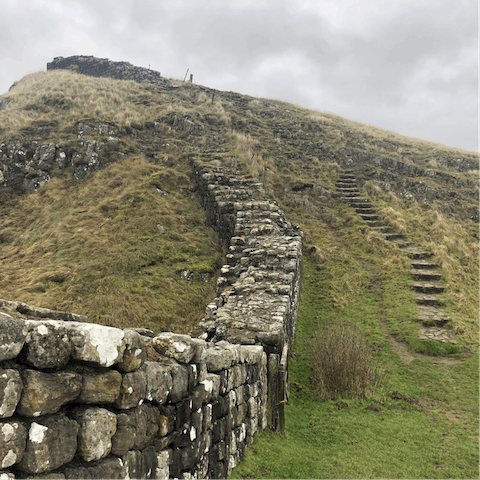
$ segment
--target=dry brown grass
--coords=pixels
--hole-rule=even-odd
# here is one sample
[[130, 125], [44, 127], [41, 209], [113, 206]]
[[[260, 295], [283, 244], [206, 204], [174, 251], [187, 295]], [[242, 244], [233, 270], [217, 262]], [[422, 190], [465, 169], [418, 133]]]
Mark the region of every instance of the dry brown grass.
[[[89, 177], [80, 184], [74, 184], [67, 178], [54, 178], [36, 193], [13, 200], [0, 218], [3, 241], [0, 245], [0, 265], [2, 270], [1, 297], [11, 300], [19, 300], [36, 306], [85, 314], [93, 321], [114, 326], [144, 326], [158, 331], [164, 329], [185, 332], [193, 328], [202, 317], [207, 299], [215, 297], [215, 271], [222, 263], [222, 251], [213, 232], [206, 224], [205, 214], [193, 196], [180, 193], [180, 187], [190, 185], [190, 180], [182, 170], [188, 169], [187, 165], [171, 168], [152, 165], [143, 160], [132, 158], [123, 160]], [[190, 284], [180, 278], [180, 272], [187, 269], [195, 273], [209, 271], [213, 278], [205, 285], [195, 276]], [[158, 194], [157, 185], [169, 193], [167, 198]], [[165, 229], [164, 235], [159, 231], [158, 224]]]
[[343, 323], [323, 325], [315, 332], [312, 345], [314, 368], [313, 384], [321, 401], [333, 400], [339, 397], [350, 398], [364, 398], [379, 388], [385, 382], [385, 375], [374, 361], [371, 350], [367, 345], [363, 333], [357, 327]]

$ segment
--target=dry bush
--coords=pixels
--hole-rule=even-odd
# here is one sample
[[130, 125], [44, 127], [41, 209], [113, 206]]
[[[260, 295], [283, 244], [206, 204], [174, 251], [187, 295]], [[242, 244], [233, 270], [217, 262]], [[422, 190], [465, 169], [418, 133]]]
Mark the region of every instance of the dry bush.
[[367, 394], [379, 388], [385, 382], [385, 375], [373, 358], [372, 353], [365, 341], [363, 333], [355, 326], [344, 323], [330, 324], [320, 327], [314, 334], [314, 341], [312, 346], [314, 362], [314, 373], [313, 382], [321, 400], [335, 399], [341, 396], [347, 398], [365, 398]]

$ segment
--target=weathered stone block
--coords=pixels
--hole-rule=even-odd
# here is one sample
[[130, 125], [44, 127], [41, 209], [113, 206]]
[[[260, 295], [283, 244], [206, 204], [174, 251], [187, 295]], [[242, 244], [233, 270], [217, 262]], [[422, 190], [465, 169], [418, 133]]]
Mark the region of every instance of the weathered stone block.
[[93, 478], [90, 472], [86, 467], [81, 466], [75, 467], [65, 467], [63, 471], [66, 479], [69, 480], [75, 480], [80, 479], [85, 480], [89, 480]]
[[96, 369], [82, 367], [74, 370], [83, 376], [82, 390], [76, 400], [77, 403], [88, 404], [106, 404], [115, 402], [120, 394], [120, 389], [122, 382], [122, 376], [117, 370], [103, 369]]
[[125, 332], [124, 344], [125, 342], [125, 349], [122, 360], [118, 365], [119, 370], [123, 372], [131, 372], [139, 369], [144, 363], [146, 359], [147, 353], [142, 336], [133, 330], [127, 329]]
[[171, 478], [170, 473], [170, 466], [172, 455], [172, 450], [165, 450], [157, 453], [157, 467], [155, 473], [155, 478], [161, 480], [167, 480]]
[[170, 365], [167, 367], [172, 377], [172, 388], [168, 396], [168, 402], [176, 403], [186, 396], [188, 389], [188, 372], [185, 366], [181, 365]]
[[135, 371], [123, 375], [122, 382], [120, 389], [120, 394], [114, 404], [117, 408], [124, 409], [128, 409], [133, 408], [141, 404], [144, 400], [146, 398], [147, 386], [145, 375], [143, 371]]
[[7, 468], [20, 461], [25, 453], [27, 430], [23, 423], [14, 419], [8, 419], [10, 420], [0, 422], [0, 468]]
[[156, 407], [150, 404], [143, 404], [135, 408], [117, 415], [117, 427], [116, 432], [112, 439], [112, 452], [116, 455], [124, 455], [129, 450], [133, 449], [140, 450], [152, 443], [159, 431], [160, 417], [160, 413]]
[[27, 335], [22, 354], [22, 359], [28, 364], [40, 369], [44, 369], [48, 368], [55, 369], [59, 369], [65, 367], [69, 361], [72, 349], [67, 329], [62, 321], [39, 321], [27, 320], [26, 324], [27, 330]]
[[9, 369], [0, 369], [0, 418], [4, 418], [11, 417], [14, 413], [21, 396], [23, 385], [19, 372], [17, 370]]
[[216, 372], [230, 368], [234, 364], [236, 359], [235, 350], [231, 349], [227, 349], [215, 346], [217, 347], [211, 347], [205, 350], [204, 358], [203, 359], [206, 364], [208, 372]]
[[55, 413], [59, 410], [61, 406], [76, 399], [81, 391], [82, 385], [82, 378], [79, 374], [67, 372], [48, 373], [27, 369], [22, 372], [23, 388], [21, 399], [17, 406], [17, 413], [24, 416], [31, 417]]
[[105, 367], [109, 367], [122, 361], [125, 346], [124, 339], [125, 335], [124, 331], [116, 328], [86, 323], [70, 322], [69, 326], [71, 330], [70, 337], [73, 349], [72, 352], [72, 357], [77, 360], [95, 363]]
[[173, 382], [169, 367], [153, 362], [147, 362], [141, 367], [141, 371], [144, 372], [146, 379], [146, 399], [153, 402], [158, 405], [165, 403], [171, 390], [172, 390]]
[[92, 479], [115, 479], [128, 478], [122, 475], [123, 471], [123, 464], [122, 459], [113, 456], [109, 456], [96, 463], [93, 467], [88, 467], [88, 471]]
[[26, 328], [25, 321], [19, 318], [15, 318], [9, 315], [0, 312], [0, 361], [16, 358], [19, 354], [25, 342], [27, 333]]
[[187, 335], [176, 334], [168, 332], [164, 332], [155, 337], [152, 341], [152, 343], [158, 352], [163, 355], [174, 359], [181, 363], [199, 362], [206, 347], [206, 342], [202, 340], [193, 338]]
[[79, 426], [78, 443], [78, 454], [86, 461], [98, 460], [105, 457], [110, 453], [112, 446], [112, 436], [115, 435], [117, 422], [115, 414], [103, 408], [95, 407], [79, 407], [73, 411], [73, 417], [77, 422]]
[[78, 424], [73, 420], [68, 419], [64, 414], [56, 414], [43, 417], [30, 424], [28, 434], [25, 453], [21, 461], [15, 465], [17, 468], [28, 473], [37, 473], [50, 472], [71, 461], [75, 455], [77, 447]]
[[244, 345], [240, 345], [239, 348], [240, 361], [249, 365], [254, 365], [259, 363], [264, 351], [263, 347], [259, 345], [250, 346]]

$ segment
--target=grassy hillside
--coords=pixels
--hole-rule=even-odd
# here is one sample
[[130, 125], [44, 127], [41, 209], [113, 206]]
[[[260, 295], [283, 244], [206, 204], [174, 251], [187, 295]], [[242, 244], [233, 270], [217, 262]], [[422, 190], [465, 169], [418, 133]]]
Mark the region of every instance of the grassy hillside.
[[[305, 266], [300, 314], [291, 362], [290, 393], [285, 437], [265, 432], [249, 447], [245, 461], [234, 471], [235, 478], [478, 478], [478, 227], [470, 212], [478, 210], [478, 155], [353, 122], [340, 117], [273, 100], [259, 99], [178, 82], [178, 89], [166, 92], [157, 87], [125, 81], [92, 78], [65, 71], [33, 73], [16, 83], [0, 102], [0, 141], [56, 143], [70, 153], [79, 148], [78, 125], [102, 122], [119, 128], [114, 142], [94, 128], [84, 136], [109, 146], [101, 152], [103, 168], [77, 183], [69, 171], [60, 171], [40, 189], [18, 197], [5, 189], [0, 214], [0, 298], [88, 315], [91, 321], [122, 327], [135, 326], [184, 332], [194, 328], [215, 293], [216, 279], [226, 251], [208, 225], [191, 177], [188, 158], [206, 156], [239, 168], [242, 173], [263, 181], [267, 191], [305, 232]], [[436, 356], [424, 355], [426, 342], [418, 340], [417, 308], [408, 258], [378, 234], [368, 229], [363, 221], [335, 195], [334, 186], [342, 166], [356, 165], [363, 191], [390, 224], [416, 244], [435, 253], [446, 287], [446, 306], [458, 344], [435, 346]], [[390, 381], [363, 401], [346, 398], [320, 402], [310, 382], [314, 360], [311, 353], [313, 333], [327, 323], [343, 321], [359, 325]], [[429, 199], [405, 195], [404, 186], [414, 184], [437, 194]], [[409, 168], [421, 168], [421, 176], [406, 177]]]

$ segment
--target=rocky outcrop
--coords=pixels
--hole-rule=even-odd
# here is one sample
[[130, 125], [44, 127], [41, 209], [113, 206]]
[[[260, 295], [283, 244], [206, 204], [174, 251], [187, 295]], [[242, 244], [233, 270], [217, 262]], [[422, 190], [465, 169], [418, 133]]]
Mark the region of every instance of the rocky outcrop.
[[[393, 191], [399, 196], [408, 200], [415, 200], [420, 203], [437, 204], [448, 214], [466, 215], [473, 221], [479, 222], [478, 209], [478, 183], [440, 169], [426, 168], [404, 161], [373, 153], [347, 147], [347, 157], [338, 163], [344, 168], [353, 170], [360, 187], [368, 180], [385, 191]], [[478, 164], [468, 159], [448, 159], [442, 156], [439, 160], [435, 158], [436, 162], [462, 172], [478, 169]]]
[[139, 83], [147, 83], [159, 86], [165, 89], [169, 89], [174, 88], [170, 81], [161, 76], [160, 72], [141, 67], [135, 66], [127, 62], [117, 62], [111, 61], [107, 58], [99, 58], [91, 56], [72, 56], [70, 57], [57, 57], [51, 62], [47, 64], [47, 71], [61, 69], [66, 69], [75, 71], [81, 74], [97, 77], [107, 77], [124, 80], [126, 79], [135, 81]]

